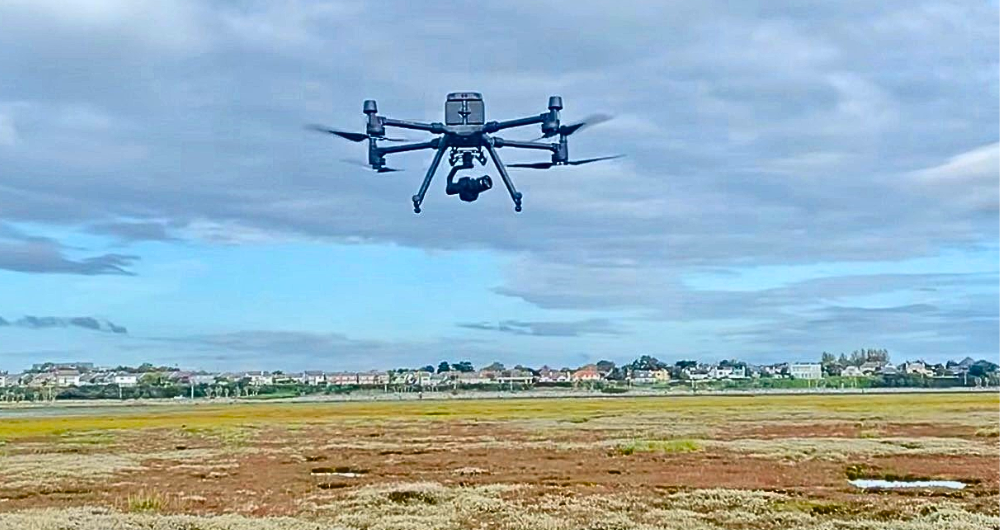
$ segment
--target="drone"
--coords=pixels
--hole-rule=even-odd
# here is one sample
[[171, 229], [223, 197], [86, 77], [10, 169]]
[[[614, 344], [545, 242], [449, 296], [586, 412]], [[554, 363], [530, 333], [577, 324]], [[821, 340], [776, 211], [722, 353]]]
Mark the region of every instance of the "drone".
[[[492, 188], [492, 181], [487, 175], [477, 179], [463, 177], [457, 182], [453, 181], [456, 171], [474, 168], [474, 160], [486, 167], [488, 154], [492, 160], [514, 204], [514, 211], [522, 211], [522, 194], [516, 190], [506, 168], [548, 169], [556, 166], [585, 164], [617, 158], [625, 155], [606, 156], [569, 161], [567, 137], [584, 128], [611, 119], [609, 115], [595, 115], [573, 124], [561, 125], [559, 112], [563, 107], [561, 96], [551, 96], [548, 100], [548, 112], [533, 116], [505, 121], [486, 121], [484, 101], [481, 94], [476, 92], [455, 92], [447, 95], [445, 106], [445, 123], [428, 123], [394, 119], [379, 115], [376, 100], [364, 100], [363, 112], [367, 117], [366, 133], [350, 132], [318, 125], [308, 125], [310, 129], [330, 134], [354, 142], [368, 141], [368, 164], [360, 164], [379, 173], [401, 171], [385, 165], [385, 155], [429, 149], [436, 151], [417, 194], [412, 196], [414, 212], [419, 214], [424, 197], [439, 166], [446, 153], [452, 169], [448, 177], [447, 194], [460, 196], [463, 201], [474, 202], [479, 194]], [[551, 152], [551, 161], [504, 165], [496, 151], [504, 147], [547, 151]], [[392, 127], [427, 132], [440, 136], [429, 141], [386, 146], [379, 142], [411, 142], [406, 139], [385, 137], [386, 127]], [[530, 141], [509, 140], [493, 135], [499, 131], [541, 123], [542, 136]], [[557, 136], [559, 141], [542, 141]]]

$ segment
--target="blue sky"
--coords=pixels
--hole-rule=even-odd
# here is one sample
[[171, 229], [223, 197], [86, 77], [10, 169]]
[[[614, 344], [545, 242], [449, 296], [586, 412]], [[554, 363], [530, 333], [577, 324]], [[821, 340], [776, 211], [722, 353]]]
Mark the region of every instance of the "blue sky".
[[[627, 10], [599, 2], [551, 0], [478, 7], [475, 18], [459, 3], [250, 2], [16, 1], [0, 5], [0, 79], [0, 125], [0, 370], [17, 371], [42, 360], [90, 360], [106, 364], [153, 362], [208, 369], [385, 368], [460, 360], [575, 366], [605, 358], [623, 362], [646, 353], [665, 360], [741, 358], [756, 362], [817, 359], [820, 352], [885, 346], [896, 359], [998, 358], [1000, 133], [998, 129], [998, 14], [996, 2], [844, 2], [826, 5], [633, 2]], [[389, 159], [402, 173], [375, 175], [340, 161], [365, 158], [363, 147], [302, 130], [313, 121], [361, 131], [361, 101], [376, 98], [383, 115], [440, 122], [446, 92], [480, 90], [491, 120], [542, 113], [549, 94], [564, 96], [566, 122], [600, 111], [616, 118], [572, 136], [572, 157], [626, 154], [625, 158], [578, 167], [513, 172], [526, 209], [516, 215], [500, 187], [470, 205], [445, 195], [439, 174], [418, 217], [408, 203], [431, 156], [424, 152]], [[540, 160], [530, 153], [500, 150], [506, 162]], [[536, 127], [504, 135], [519, 140], [538, 135]]]

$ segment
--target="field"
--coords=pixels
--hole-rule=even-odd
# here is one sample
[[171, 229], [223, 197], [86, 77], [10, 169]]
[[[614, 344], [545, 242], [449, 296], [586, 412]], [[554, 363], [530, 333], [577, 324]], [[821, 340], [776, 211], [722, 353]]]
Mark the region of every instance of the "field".
[[[996, 394], [925, 394], [919, 395], [766, 396], [432, 401], [391, 403], [242, 403], [112, 407], [0, 416], [0, 529], [334, 529], [786, 529], [1000, 529], [1000, 400]], [[847, 483], [855, 478], [952, 479], [968, 484], [963, 490], [915, 489], [866, 492]]]

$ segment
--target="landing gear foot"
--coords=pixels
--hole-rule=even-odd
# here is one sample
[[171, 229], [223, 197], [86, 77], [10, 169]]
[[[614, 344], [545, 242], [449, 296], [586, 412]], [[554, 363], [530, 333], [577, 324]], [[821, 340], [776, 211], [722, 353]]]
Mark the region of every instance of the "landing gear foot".
[[516, 204], [518, 205], [515, 205], [515, 212], [520, 212], [522, 211], [522, 207], [520, 204]]

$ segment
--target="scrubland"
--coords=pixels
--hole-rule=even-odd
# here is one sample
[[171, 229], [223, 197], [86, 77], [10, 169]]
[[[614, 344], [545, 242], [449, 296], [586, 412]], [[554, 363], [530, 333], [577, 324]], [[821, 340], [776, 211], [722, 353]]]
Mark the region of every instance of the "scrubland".
[[[309, 403], [195, 404], [153, 407], [107, 407], [82, 414], [0, 418], [0, 529], [404, 529], [877, 529], [1000, 529], [1000, 400], [996, 394], [929, 394], [919, 395], [616, 398], [383, 403]], [[968, 485], [962, 490], [865, 491], [847, 483], [854, 477], [959, 480]]]

